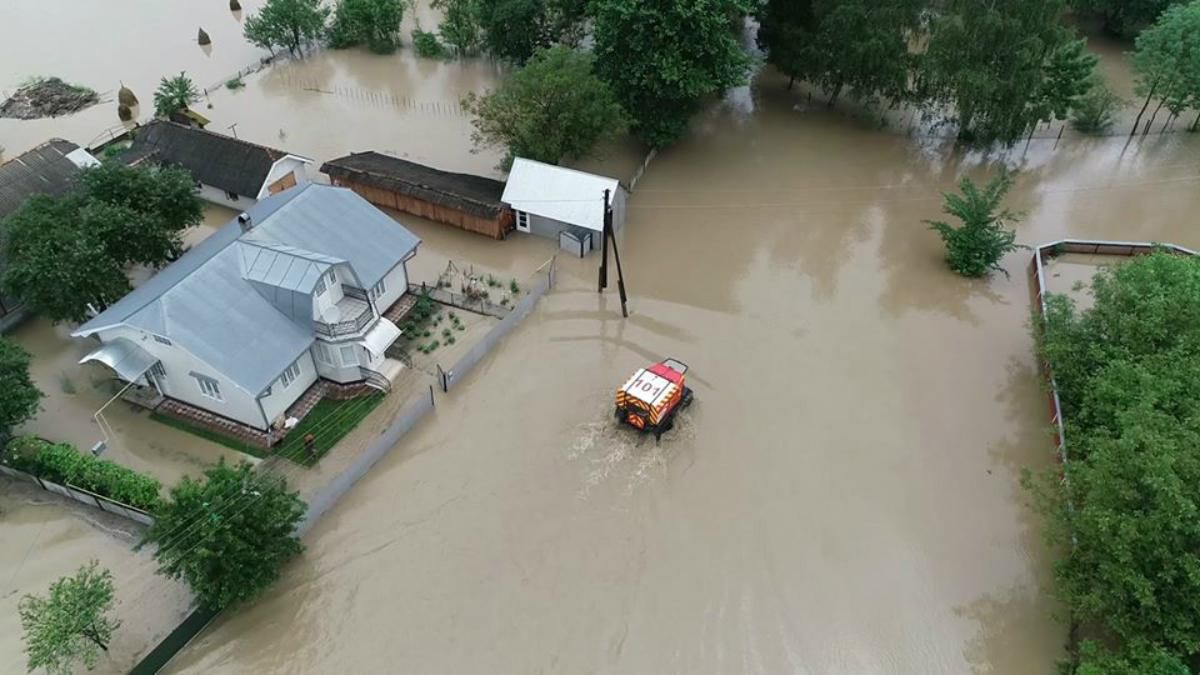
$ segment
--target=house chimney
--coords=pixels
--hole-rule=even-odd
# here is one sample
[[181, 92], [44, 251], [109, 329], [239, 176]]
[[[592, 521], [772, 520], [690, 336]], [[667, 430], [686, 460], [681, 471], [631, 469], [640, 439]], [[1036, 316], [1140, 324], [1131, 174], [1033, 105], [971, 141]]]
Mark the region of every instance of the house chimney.
[[254, 227], [249, 214], [244, 212], [237, 215], [237, 220], [243, 232], [248, 232]]

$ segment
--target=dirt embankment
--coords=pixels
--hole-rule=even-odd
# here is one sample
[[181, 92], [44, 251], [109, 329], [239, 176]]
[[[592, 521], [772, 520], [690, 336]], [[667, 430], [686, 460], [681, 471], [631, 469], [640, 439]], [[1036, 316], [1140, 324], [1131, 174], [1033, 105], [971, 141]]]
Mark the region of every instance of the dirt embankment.
[[12, 96], [0, 103], [0, 118], [33, 119], [59, 116], [73, 113], [97, 103], [99, 98], [96, 92], [85, 87], [69, 84], [56, 77], [36, 79], [20, 87]]

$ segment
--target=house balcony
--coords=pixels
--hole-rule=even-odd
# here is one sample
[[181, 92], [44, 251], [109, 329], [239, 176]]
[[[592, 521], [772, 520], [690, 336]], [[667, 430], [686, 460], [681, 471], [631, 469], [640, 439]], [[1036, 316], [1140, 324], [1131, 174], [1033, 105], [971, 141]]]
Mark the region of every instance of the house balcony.
[[314, 329], [317, 334], [330, 338], [344, 337], [358, 334], [371, 324], [375, 317], [371, 304], [365, 298], [365, 292], [362, 297], [346, 294], [335, 304], [314, 321]]

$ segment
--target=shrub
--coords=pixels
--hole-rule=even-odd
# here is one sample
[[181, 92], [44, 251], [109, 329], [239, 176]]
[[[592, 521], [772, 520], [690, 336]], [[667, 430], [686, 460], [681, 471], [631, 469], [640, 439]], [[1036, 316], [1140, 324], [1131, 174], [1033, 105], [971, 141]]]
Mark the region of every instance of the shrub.
[[244, 81], [239, 77], [230, 80], [226, 82], [227, 89], [234, 90], [242, 88], [245, 86]]
[[1094, 77], [1087, 92], [1079, 98], [1071, 114], [1071, 121], [1073, 128], [1082, 133], [1098, 135], [1107, 132], [1114, 122], [1117, 111], [1125, 104], [1124, 100], [1110, 90], [1101, 78]]
[[453, 344], [456, 342], [456, 338], [452, 335], [448, 335], [446, 338], [446, 343], [449, 344]]
[[940, 235], [946, 246], [946, 261], [953, 271], [965, 277], [984, 277], [991, 271], [1007, 272], [998, 264], [1004, 255], [1017, 249], [1015, 232], [1003, 227], [1006, 222], [1018, 220], [1018, 216], [1006, 209], [1000, 209], [1000, 203], [1012, 186], [1012, 176], [1003, 170], [981, 190], [971, 179], [965, 178], [958, 184], [962, 194], [944, 193], [944, 212], [961, 220], [963, 225], [956, 228], [942, 221], [924, 221]]
[[515, 278], [510, 281], [509, 287], [511, 292], [515, 294], [520, 292], [520, 288], [517, 281], [516, 282]]
[[70, 444], [54, 444], [32, 437], [14, 439], [7, 448], [5, 463], [14, 468], [55, 483], [77, 487], [152, 513], [161, 506], [160, 490], [162, 486], [157, 480], [110, 461], [96, 458], [89, 454], [82, 453]]
[[417, 55], [423, 58], [443, 59], [449, 55], [447, 48], [440, 42], [436, 33], [423, 31], [418, 28], [412, 32], [412, 43]]

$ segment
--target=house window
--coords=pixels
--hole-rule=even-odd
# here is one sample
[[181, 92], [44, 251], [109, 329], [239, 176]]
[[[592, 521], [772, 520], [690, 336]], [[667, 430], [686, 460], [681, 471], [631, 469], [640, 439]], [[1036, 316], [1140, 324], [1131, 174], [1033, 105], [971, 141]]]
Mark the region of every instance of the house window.
[[239, 195], [231, 191], [226, 191], [227, 198], [231, 201], [239, 201]]
[[336, 272], [332, 268], [326, 276], [329, 284], [335, 284], [337, 280]]
[[283, 388], [287, 388], [300, 375], [301, 369], [298, 359], [285, 369], [281, 375], [280, 380]]
[[516, 211], [516, 226], [519, 231], [526, 232], [530, 232], [530, 218], [528, 212], [520, 211]]
[[333, 365], [333, 361], [332, 356], [327, 346], [320, 342], [316, 342], [314, 345], [316, 355], [318, 360], [322, 363], [329, 365]]
[[343, 365], [348, 366], [358, 365], [358, 360], [353, 346], [350, 345], [340, 347], [340, 354]]
[[165, 378], [166, 376], [165, 370], [161, 362], [162, 361], [157, 361], [151, 366], [150, 370], [151, 374], [158, 378]]
[[384, 279], [381, 279], [370, 291], [371, 300], [376, 300], [386, 292], [386, 284]]
[[173, 344], [169, 339], [157, 335], [153, 335], [153, 339], [158, 342], [165, 345], [170, 346]]
[[315, 295], [320, 296], [325, 292], [327, 288], [324, 276], [317, 281], [314, 291]]
[[214, 400], [222, 401], [223, 399], [220, 390], [218, 381], [212, 378], [195, 373], [191, 374], [197, 381], [200, 390], [203, 395]]

